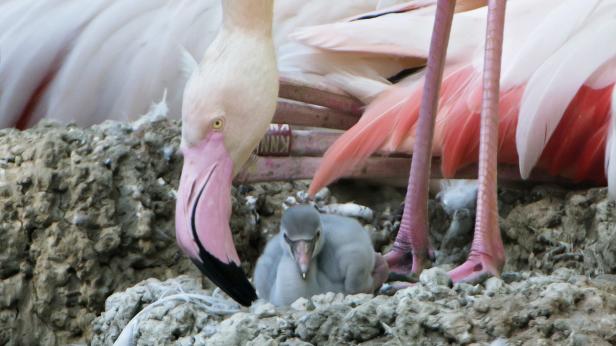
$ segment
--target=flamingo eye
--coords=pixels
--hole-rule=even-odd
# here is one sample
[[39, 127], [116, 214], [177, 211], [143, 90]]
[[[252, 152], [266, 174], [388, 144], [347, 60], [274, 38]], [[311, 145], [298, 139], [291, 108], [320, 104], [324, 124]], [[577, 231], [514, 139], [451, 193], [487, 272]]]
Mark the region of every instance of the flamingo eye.
[[217, 118], [219, 119], [215, 119], [212, 123], [212, 128], [215, 130], [219, 130], [223, 129], [224, 125], [224, 120], [221, 118]]

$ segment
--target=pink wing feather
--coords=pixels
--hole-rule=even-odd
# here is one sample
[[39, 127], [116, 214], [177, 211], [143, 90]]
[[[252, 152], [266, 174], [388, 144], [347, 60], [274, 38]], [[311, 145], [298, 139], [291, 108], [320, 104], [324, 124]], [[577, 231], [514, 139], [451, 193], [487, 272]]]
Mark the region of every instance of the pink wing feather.
[[[577, 180], [592, 180], [605, 183], [606, 175], [610, 178], [610, 194], [615, 195], [616, 164], [615, 125], [610, 125], [613, 105], [613, 85], [616, 80], [616, 48], [607, 42], [616, 32], [616, 22], [611, 19], [616, 5], [610, 2], [589, 1], [585, 2], [547, 0], [538, 5], [535, 1], [519, 0], [512, 3], [508, 12], [505, 42], [505, 57], [501, 91], [499, 135], [499, 161], [514, 164], [519, 162], [525, 176], [536, 164], [554, 174], [561, 174]], [[379, 149], [387, 151], [410, 149], [405, 145], [412, 144], [421, 84], [421, 79], [413, 84], [397, 85], [377, 97], [369, 106], [362, 120], [337, 141], [328, 151], [311, 187], [311, 192], [330, 182]], [[441, 92], [435, 137], [435, 149], [442, 154], [444, 176], [453, 176], [460, 167], [477, 161], [479, 136], [480, 88], [479, 56], [482, 34], [467, 40], [460, 54], [461, 60], [449, 59]], [[429, 38], [429, 32], [422, 31], [422, 27], [432, 27], [422, 21], [421, 14], [417, 11], [385, 16], [363, 21], [305, 30], [298, 37], [306, 43], [328, 50], [389, 55], [393, 58], [401, 56], [426, 56], [425, 47], [421, 48]], [[410, 25], [426, 36], [416, 41], [414, 48], [410, 47], [406, 36], [390, 34], [407, 30]], [[389, 27], [389, 40], [381, 40], [376, 30], [380, 26]], [[455, 16], [477, 18], [482, 16], [481, 10]], [[455, 23], [451, 39], [454, 46], [457, 39]], [[404, 14], [410, 22], [399, 20]], [[353, 24], [359, 29], [353, 33]]]

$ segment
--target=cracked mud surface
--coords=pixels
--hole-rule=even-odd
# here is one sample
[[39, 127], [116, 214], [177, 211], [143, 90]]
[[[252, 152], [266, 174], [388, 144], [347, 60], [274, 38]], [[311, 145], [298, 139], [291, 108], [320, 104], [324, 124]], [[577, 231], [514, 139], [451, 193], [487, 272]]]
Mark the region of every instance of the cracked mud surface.
[[[0, 345], [61, 345], [73, 343], [111, 344], [121, 327], [142, 308], [165, 293], [161, 286], [183, 287], [186, 292], [211, 293], [210, 287], [190, 262], [176, 248], [173, 229], [174, 195], [181, 167], [178, 123], [165, 119], [152, 119], [132, 124], [108, 123], [87, 129], [46, 124], [25, 132], [0, 130]], [[508, 257], [502, 280], [492, 279], [480, 286], [458, 285], [451, 287], [426, 273], [423, 283], [389, 297], [323, 295], [296, 303], [292, 309], [276, 309], [264, 303], [225, 318], [206, 313], [193, 303], [180, 303], [156, 310], [139, 325], [136, 344], [271, 344], [406, 344], [452, 344], [487, 343], [503, 337], [513, 344], [616, 344], [616, 204], [607, 200], [605, 189], [568, 190], [550, 186], [522, 187], [502, 186], [499, 192], [500, 225]], [[249, 273], [268, 237], [276, 232], [284, 202], [309, 186], [304, 180], [294, 182], [240, 185], [234, 189], [232, 227], [245, 270]], [[328, 203], [352, 201], [373, 208], [374, 218], [364, 223], [379, 251], [386, 251], [397, 230], [404, 190], [356, 183], [343, 183], [333, 186]], [[437, 255], [436, 266], [446, 269], [464, 260], [472, 234], [472, 209], [450, 217], [435, 198], [430, 201], [431, 236]], [[428, 271], [438, 277], [439, 269]]]

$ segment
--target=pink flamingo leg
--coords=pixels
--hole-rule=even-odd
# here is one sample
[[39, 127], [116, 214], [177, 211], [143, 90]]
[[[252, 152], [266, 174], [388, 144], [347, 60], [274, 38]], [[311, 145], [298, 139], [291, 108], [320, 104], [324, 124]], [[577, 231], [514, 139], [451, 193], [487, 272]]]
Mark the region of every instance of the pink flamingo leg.
[[423, 269], [424, 263], [433, 254], [428, 238], [428, 211], [427, 206], [432, 144], [437, 107], [447, 48], [453, 17], [456, 2], [451, 0], [438, 0], [437, 4], [436, 15], [429, 53], [423, 96], [421, 104], [407, 192], [401, 225], [393, 249], [385, 256], [391, 271], [396, 273], [405, 274], [410, 272], [418, 273]]
[[505, 261], [504, 247], [500, 235], [498, 216], [497, 193], [497, 166], [499, 86], [505, 11], [506, 5], [505, 0], [490, 0], [488, 6], [488, 19], [485, 54], [483, 85], [483, 98], [480, 135], [479, 177], [479, 186], [477, 200], [477, 211], [474, 238], [469, 256], [466, 262], [450, 272], [451, 277], [454, 282], [465, 281], [478, 281], [490, 275], [498, 275]]

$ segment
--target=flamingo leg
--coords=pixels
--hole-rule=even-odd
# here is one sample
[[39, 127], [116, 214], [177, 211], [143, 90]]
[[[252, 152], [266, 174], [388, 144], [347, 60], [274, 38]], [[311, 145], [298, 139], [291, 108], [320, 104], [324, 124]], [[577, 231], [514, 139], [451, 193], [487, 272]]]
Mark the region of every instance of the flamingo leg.
[[400, 228], [392, 250], [385, 256], [391, 271], [398, 274], [418, 273], [423, 269], [424, 265], [432, 256], [432, 251], [428, 236], [428, 210], [427, 206], [432, 144], [440, 88], [444, 67], [446, 55], [456, 0], [438, 0], [433, 32], [430, 47], [423, 94], [421, 103], [415, 142], [403, 215]]
[[449, 273], [454, 282], [465, 281], [478, 281], [488, 276], [499, 274], [505, 260], [504, 247], [501, 238], [499, 227], [497, 197], [497, 165], [499, 85], [505, 12], [506, 4], [505, 0], [490, 0], [488, 6], [488, 18], [483, 79], [483, 98], [481, 118], [479, 169], [478, 177], [479, 181], [475, 230], [471, 251], [466, 262]]

